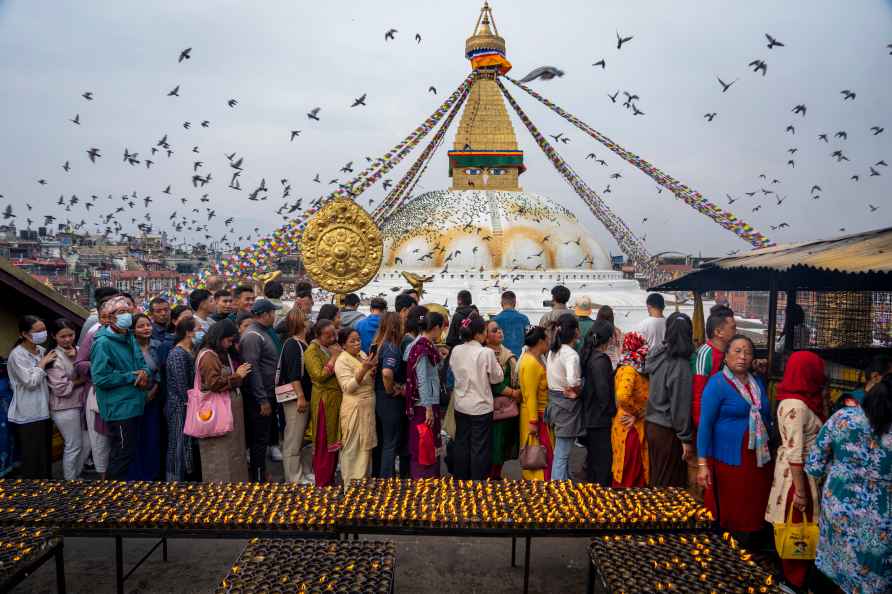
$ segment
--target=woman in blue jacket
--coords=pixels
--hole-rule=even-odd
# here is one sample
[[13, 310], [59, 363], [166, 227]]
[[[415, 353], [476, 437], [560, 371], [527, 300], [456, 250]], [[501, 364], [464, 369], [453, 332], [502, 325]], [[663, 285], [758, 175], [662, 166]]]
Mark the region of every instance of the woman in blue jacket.
[[710, 378], [703, 393], [697, 443], [699, 457], [698, 481], [706, 490], [706, 504], [717, 517], [723, 529], [739, 533], [757, 533], [764, 527], [764, 516], [771, 485], [773, 472], [769, 447], [771, 417], [768, 393], [762, 381], [751, 374], [754, 346], [749, 337], [737, 335], [727, 344], [724, 370]]

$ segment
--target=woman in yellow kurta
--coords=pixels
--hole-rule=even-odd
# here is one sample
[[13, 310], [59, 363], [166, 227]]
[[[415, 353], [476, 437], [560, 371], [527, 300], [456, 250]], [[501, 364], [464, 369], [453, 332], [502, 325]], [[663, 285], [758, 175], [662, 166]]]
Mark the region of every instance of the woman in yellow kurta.
[[528, 443], [535, 446], [538, 442], [546, 448], [546, 469], [534, 470], [522, 470], [522, 479], [550, 481], [550, 474], [553, 458], [553, 440], [549, 428], [544, 420], [544, 412], [548, 402], [546, 371], [542, 358], [548, 348], [545, 330], [537, 326], [527, 332], [525, 338], [526, 349], [522, 354], [518, 364], [518, 377], [522, 398], [519, 417], [520, 427], [520, 440], [521, 448]]
[[639, 487], [648, 485], [649, 475], [649, 460], [645, 438], [644, 419], [648, 396], [649, 386], [648, 378], [641, 373], [648, 348], [647, 339], [636, 331], [624, 334], [622, 355], [615, 374], [615, 396], [617, 404], [617, 413], [613, 421], [611, 435], [613, 457], [612, 470], [614, 487]]
[[335, 363], [342, 351], [337, 343], [337, 333], [331, 320], [321, 320], [315, 325], [316, 337], [304, 352], [305, 368], [312, 382], [310, 426], [314, 444], [313, 463], [316, 485], [320, 487], [333, 485], [338, 453], [341, 446], [340, 439], [339, 418], [342, 396], [341, 390], [334, 370]]
[[361, 350], [361, 342], [359, 332], [349, 327], [340, 329], [337, 340], [343, 351], [335, 364], [335, 373], [343, 395], [339, 420], [342, 445], [340, 456], [341, 474], [345, 490], [353, 480], [365, 478], [368, 473], [372, 450], [377, 445], [375, 412], [374, 371], [377, 366], [377, 355], [367, 357]]

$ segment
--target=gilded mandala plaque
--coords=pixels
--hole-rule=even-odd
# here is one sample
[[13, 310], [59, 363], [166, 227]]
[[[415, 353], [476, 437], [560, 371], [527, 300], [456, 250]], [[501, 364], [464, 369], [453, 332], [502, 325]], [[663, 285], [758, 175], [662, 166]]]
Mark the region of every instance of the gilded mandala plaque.
[[305, 268], [310, 277], [322, 288], [333, 293], [342, 294], [353, 292], [367, 285], [378, 272], [383, 256], [383, 240], [380, 230], [365, 210], [353, 201], [345, 198], [337, 198], [324, 205], [308, 222], [301, 238], [300, 247]]

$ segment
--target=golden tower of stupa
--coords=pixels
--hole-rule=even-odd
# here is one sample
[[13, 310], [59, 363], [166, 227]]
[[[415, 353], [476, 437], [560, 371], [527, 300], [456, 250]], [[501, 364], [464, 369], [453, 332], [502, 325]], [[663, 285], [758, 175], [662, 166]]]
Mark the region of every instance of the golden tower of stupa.
[[511, 65], [506, 58], [506, 42], [499, 34], [490, 6], [485, 2], [479, 16], [473, 34], [465, 41], [466, 56], [478, 76], [468, 96], [456, 135], [453, 150], [449, 152], [450, 174], [453, 180], [451, 191], [475, 190], [521, 191], [517, 177], [524, 171], [523, 152], [518, 150], [517, 139], [496, 80], [497, 76], [510, 70]]

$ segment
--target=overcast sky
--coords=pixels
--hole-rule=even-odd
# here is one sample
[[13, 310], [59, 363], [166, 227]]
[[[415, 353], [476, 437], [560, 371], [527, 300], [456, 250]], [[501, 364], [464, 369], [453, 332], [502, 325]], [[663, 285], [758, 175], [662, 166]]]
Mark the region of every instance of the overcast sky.
[[[165, 226], [172, 211], [204, 218], [206, 205], [217, 210], [210, 227], [215, 237], [223, 233], [222, 218], [235, 216], [237, 233], [269, 232], [283, 222], [273, 211], [281, 204], [279, 179], [287, 178], [305, 205], [330, 188], [311, 182], [318, 171], [324, 182], [340, 176], [340, 166], [383, 154], [429, 115], [469, 72], [462, 45], [477, 17], [481, 1], [388, 0], [384, 2], [223, 1], [0, 0], [0, 161], [0, 209], [12, 204], [20, 229], [29, 215], [38, 227], [45, 214], [91, 222], [121, 204], [119, 195], [136, 191], [141, 201], [118, 218], [129, 232], [148, 210], [157, 228]], [[870, 176], [869, 166], [892, 159], [892, 2], [875, 0], [778, 2], [768, 0], [675, 2], [493, 0], [495, 17], [517, 77], [540, 65], [555, 65], [566, 72], [564, 78], [533, 83], [537, 90], [622, 145], [733, 212], [776, 241], [795, 241], [888, 226], [892, 220], [892, 167], [874, 166], [880, 176]], [[558, 148], [597, 192], [612, 184], [606, 200], [646, 242], [651, 253], [668, 250], [716, 255], [748, 245], [670, 195], [645, 176], [516, 89], [513, 93], [544, 133], [566, 133], [572, 141]], [[549, 196], [574, 211], [614, 253], [617, 247], [539, 150], [517, 119], [513, 123], [529, 169], [520, 180], [525, 190]], [[272, 189], [269, 202], [248, 202], [247, 192], [226, 189], [230, 172], [224, 152], [245, 156], [242, 188], [252, 188], [264, 176]], [[173, 146], [174, 157], [155, 156], [153, 169], [122, 163], [124, 147], [144, 157], [165, 133]], [[450, 186], [443, 147], [419, 187], [426, 191]], [[100, 206], [87, 214], [79, 203], [69, 214], [54, 204], [60, 197], [100, 195]], [[645, 115], [637, 117], [606, 97], [619, 89], [634, 92]], [[195, 159], [215, 178], [203, 191], [193, 189], [190, 182]], [[758, 58], [768, 63], [767, 77], [751, 72], [746, 63]], [[745, 196], [762, 186], [787, 199], [778, 207], [775, 197]], [[770, 33], [787, 46], [768, 50], [764, 33]], [[635, 38], [616, 51], [616, 31]], [[92, 146], [104, 155], [94, 166], [85, 153]], [[606, 168], [584, 158], [591, 151], [609, 162]], [[367, 93], [367, 107], [349, 108], [354, 98]], [[829, 153], [840, 148], [851, 161], [838, 163]], [[178, 53], [192, 46], [192, 59], [177, 64]], [[305, 113], [321, 106], [320, 122], [309, 121]], [[392, 43], [382, 39], [390, 26], [400, 30]], [[724, 94], [715, 76], [736, 83]], [[805, 117], [790, 112], [797, 103], [808, 106]], [[388, 177], [399, 179], [414, 155]], [[382, 198], [378, 185], [360, 200]], [[843, 88], [858, 94], [853, 101], [842, 101]], [[821, 185], [818, 201], [810, 198], [812, 185]], [[212, 197], [209, 205], [197, 202], [205, 191]], [[299, 138], [289, 142], [291, 129], [303, 130]], [[141, 199], [148, 195], [155, 201], [145, 210]], [[728, 208], [726, 192], [740, 200]], [[848, 140], [833, 138], [839, 130], [848, 132]], [[605, 57], [606, 70], [590, 65]], [[93, 102], [80, 97], [84, 91], [94, 92]], [[828, 133], [830, 143], [818, 141], [818, 133]], [[181, 97], [166, 96], [178, 84]], [[874, 137], [871, 125], [887, 129]], [[784, 221], [789, 229], [769, 230]], [[426, 91], [435, 84], [439, 99]], [[717, 112], [711, 124], [702, 116]], [[79, 114], [79, 127], [68, 120]], [[170, 183], [172, 196], [161, 192]]]

